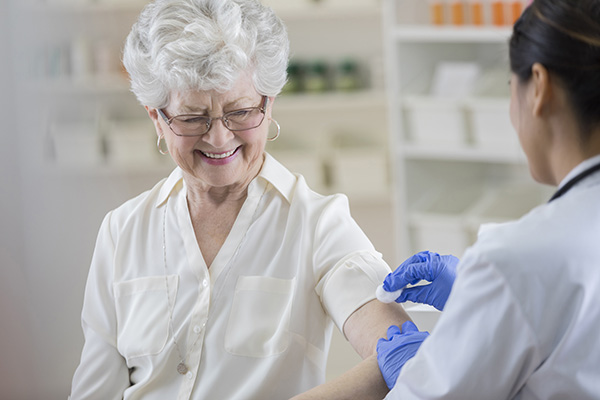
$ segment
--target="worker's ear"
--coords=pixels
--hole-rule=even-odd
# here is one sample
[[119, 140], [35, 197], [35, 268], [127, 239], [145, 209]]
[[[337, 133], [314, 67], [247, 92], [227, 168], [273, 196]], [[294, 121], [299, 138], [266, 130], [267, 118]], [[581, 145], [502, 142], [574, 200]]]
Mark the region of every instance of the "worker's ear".
[[541, 63], [534, 63], [532, 67], [532, 79], [531, 77], [532, 85], [532, 114], [536, 117], [540, 117], [551, 99], [552, 93], [552, 88], [550, 84], [550, 76], [547, 69]]

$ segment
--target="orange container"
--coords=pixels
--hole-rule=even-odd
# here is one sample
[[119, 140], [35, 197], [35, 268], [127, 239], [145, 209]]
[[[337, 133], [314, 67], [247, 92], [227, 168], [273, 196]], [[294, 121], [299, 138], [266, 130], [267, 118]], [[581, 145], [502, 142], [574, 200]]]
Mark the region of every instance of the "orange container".
[[429, 3], [430, 8], [431, 22], [434, 25], [444, 25], [444, 5], [443, 0], [431, 0]]
[[511, 23], [514, 24], [521, 15], [523, 11], [523, 2], [514, 0], [510, 3], [510, 11]]
[[465, 5], [463, 1], [452, 0], [450, 4], [450, 9], [451, 23], [454, 25], [461, 26], [465, 24]]
[[477, 26], [482, 26], [484, 23], [484, 13], [482, 1], [478, 0], [473, 0], [470, 4], [470, 12], [471, 24]]
[[492, 24], [496, 26], [501, 26], [505, 25], [506, 21], [505, 16], [505, 1], [492, 0], [491, 5]]

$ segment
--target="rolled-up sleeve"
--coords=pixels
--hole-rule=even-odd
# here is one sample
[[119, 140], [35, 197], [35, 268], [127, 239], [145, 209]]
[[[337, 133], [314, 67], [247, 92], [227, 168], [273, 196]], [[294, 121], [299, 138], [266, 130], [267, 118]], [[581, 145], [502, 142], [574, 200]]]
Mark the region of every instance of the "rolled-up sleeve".
[[369, 253], [357, 253], [341, 261], [324, 276], [316, 288], [325, 309], [339, 329], [343, 332], [343, 325], [350, 315], [363, 305], [375, 298], [375, 292], [376, 288], [390, 271], [389, 267], [381, 258]]
[[343, 332], [343, 325], [351, 314], [363, 305], [375, 298], [375, 292], [376, 288], [391, 270], [380, 254], [374, 248], [372, 244], [357, 224], [351, 217], [346, 196], [339, 195], [334, 197], [330, 204], [325, 209], [320, 218], [315, 237], [315, 244], [314, 261], [317, 284], [315, 289], [321, 300], [323, 307], [339, 329]]

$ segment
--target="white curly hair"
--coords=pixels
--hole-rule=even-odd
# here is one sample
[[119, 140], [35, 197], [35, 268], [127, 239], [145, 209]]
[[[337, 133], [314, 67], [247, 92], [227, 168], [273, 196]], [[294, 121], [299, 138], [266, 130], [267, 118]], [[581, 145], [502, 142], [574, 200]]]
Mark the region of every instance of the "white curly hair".
[[247, 71], [251, 72], [255, 88], [260, 95], [277, 96], [286, 82], [289, 57], [289, 42], [285, 26], [272, 10], [256, 0], [154, 0], [143, 9], [127, 38], [123, 53], [123, 62], [131, 81], [131, 89], [142, 105], [157, 108], [165, 108], [168, 104], [171, 91], [188, 90], [215, 90], [221, 92], [229, 90], [240, 75]]

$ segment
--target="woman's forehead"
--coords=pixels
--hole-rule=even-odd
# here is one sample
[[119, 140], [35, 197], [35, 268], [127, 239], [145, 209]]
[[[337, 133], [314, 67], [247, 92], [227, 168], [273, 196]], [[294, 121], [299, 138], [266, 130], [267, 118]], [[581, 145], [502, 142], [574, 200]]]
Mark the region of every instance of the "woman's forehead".
[[193, 89], [187, 90], [176, 90], [171, 92], [169, 109], [174, 108], [182, 111], [191, 112], [200, 112], [214, 109], [229, 108], [238, 106], [243, 107], [254, 106], [254, 104], [260, 97], [251, 80], [245, 73], [236, 80], [231, 89], [225, 91], [211, 90], [197, 90]]
[[185, 92], [177, 92], [172, 94], [169, 108], [192, 113], [223, 109], [240, 107], [241, 108], [253, 106], [260, 97], [257, 92], [245, 94], [240, 93], [236, 94], [211, 93], [200, 91], [189, 91]]

